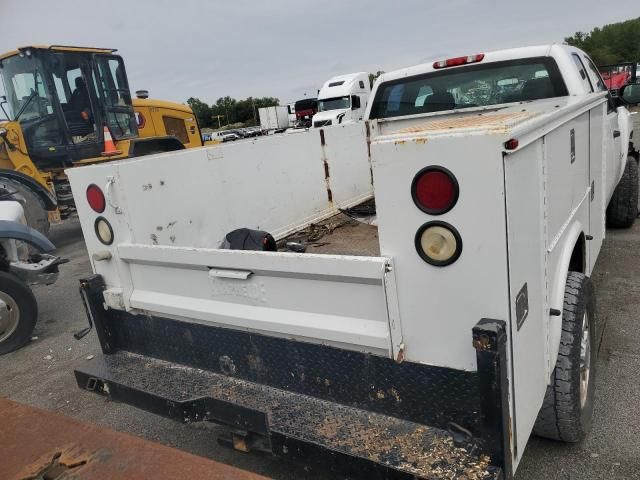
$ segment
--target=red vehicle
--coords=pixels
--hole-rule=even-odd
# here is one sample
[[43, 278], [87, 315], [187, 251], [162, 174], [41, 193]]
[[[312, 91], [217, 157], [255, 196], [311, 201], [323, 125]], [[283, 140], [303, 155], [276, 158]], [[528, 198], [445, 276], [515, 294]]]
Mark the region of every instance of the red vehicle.
[[630, 83], [634, 83], [636, 80], [636, 64], [632, 62], [625, 62], [620, 64], [600, 66], [599, 69], [606, 87], [615, 95], [624, 86]]
[[297, 126], [303, 127], [307, 128], [311, 126], [311, 122], [312, 118], [317, 112], [317, 98], [306, 98], [295, 102], [296, 127]]

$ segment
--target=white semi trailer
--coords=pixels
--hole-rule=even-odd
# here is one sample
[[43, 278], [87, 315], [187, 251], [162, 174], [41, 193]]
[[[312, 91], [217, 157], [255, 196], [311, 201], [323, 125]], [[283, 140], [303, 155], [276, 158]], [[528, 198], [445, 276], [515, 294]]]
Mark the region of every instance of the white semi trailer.
[[73, 169], [68, 172], [95, 274], [81, 281], [81, 289], [103, 353], [75, 369], [79, 387], [182, 421], [212, 421], [232, 426], [233, 446], [243, 450], [256, 448], [308, 462], [326, 456], [320, 468], [352, 468], [351, 477], [404, 475], [408, 478], [512, 478], [532, 433], [569, 442], [581, 441], [590, 429], [593, 406], [597, 330], [591, 274], [605, 235], [605, 217], [612, 226], [631, 226], [637, 214], [638, 160], [627, 155], [631, 130], [628, 111], [621, 104], [640, 102], [640, 85], [627, 86], [618, 99], [612, 99], [587, 54], [573, 47], [556, 45], [507, 50], [442, 60], [381, 75], [374, 87], [365, 122], [251, 142], [182, 151]]
[[273, 106], [269, 107], [263, 107], [258, 109], [260, 124], [262, 131], [269, 134], [283, 131], [291, 126], [289, 111], [288, 106]]

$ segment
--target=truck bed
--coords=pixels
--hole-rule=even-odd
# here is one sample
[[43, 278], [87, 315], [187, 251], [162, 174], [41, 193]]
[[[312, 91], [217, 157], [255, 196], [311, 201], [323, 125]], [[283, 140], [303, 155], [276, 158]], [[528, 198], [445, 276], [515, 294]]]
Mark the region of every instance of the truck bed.
[[286, 242], [296, 242], [305, 245], [307, 253], [341, 255], [366, 256], [380, 256], [380, 250], [378, 236], [378, 229], [376, 225], [364, 223], [375, 217], [363, 217], [357, 218], [349, 216], [344, 213], [339, 213], [324, 221], [312, 224], [304, 229], [289, 236], [280, 242], [279, 251], [287, 251]]

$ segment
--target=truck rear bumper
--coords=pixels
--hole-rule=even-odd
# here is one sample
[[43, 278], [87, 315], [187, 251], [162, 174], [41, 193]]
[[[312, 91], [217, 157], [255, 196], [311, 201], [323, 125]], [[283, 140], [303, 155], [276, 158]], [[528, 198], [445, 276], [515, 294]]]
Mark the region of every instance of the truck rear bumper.
[[473, 331], [478, 358], [478, 372], [466, 372], [405, 362], [401, 363], [372, 355], [177, 320], [103, 309], [101, 277], [95, 276], [81, 282], [81, 290], [105, 354], [79, 366], [75, 373], [79, 387], [182, 422], [209, 421], [231, 426], [234, 447], [246, 451], [257, 445], [278, 455], [351, 472], [361, 478], [496, 478], [511, 478], [507, 401], [504, 322], [484, 320]]

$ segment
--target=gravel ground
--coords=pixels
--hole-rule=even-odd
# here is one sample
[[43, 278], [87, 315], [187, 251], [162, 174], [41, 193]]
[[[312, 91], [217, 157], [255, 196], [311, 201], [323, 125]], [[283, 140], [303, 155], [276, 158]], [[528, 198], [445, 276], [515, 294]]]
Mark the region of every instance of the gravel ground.
[[[220, 427], [202, 424], [182, 425], [124, 405], [115, 403], [78, 389], [72, 374], [73, 364], [100, 350], [94, 333], [79, 341], [73, 340], [72, 333], [85, 327], [86, 323], [78, 292], [78, 278], [91, 272], [78, 223], [70, 222], [53, 230], [53, 241], [59, 248], [59, 254], [71, 260], [64, 267], [57, 285], [34, 289], [40, 308], [40, 318], [31, 344], [18, 351], [0, 358], [0, 396], [123, 431], [278, 479], [330, 478], [318, 471], [312, 472], [271, 457], [239, 453], [217, 445], [216, 433]], [[640, 330], [636, 327], [640, 304], [640, 221], [635, 228], [625, 231], [610, 231], [593, 276], [597, 290], [599, 320], [604, 330], [597, 366], [596, 415], [593, 432], [583, 444], [569, 445], [532, 438], [525, 451], [515, 480], [552, 479], [640, 479]]]

